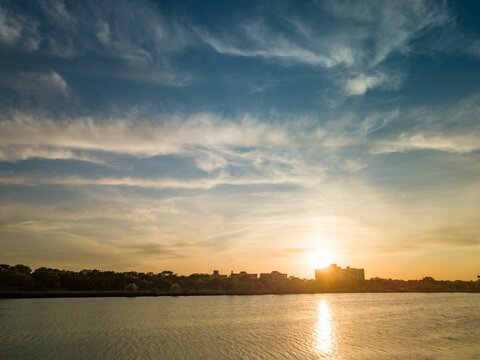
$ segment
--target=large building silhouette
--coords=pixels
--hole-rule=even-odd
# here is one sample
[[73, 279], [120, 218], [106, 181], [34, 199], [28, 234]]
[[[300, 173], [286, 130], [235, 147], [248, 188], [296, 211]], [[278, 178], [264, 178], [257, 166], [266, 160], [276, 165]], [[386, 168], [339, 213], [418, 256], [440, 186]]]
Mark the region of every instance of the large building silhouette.
[[347, 267], [343, 269], [335, 264], [331, 264], [329, 267], [322, 269], [315, 269], [315, 280], [327, 284], [335, 284], [357, 282], [361, 282], [365, 280], [365, 276], [364, 269], [359, 269]]

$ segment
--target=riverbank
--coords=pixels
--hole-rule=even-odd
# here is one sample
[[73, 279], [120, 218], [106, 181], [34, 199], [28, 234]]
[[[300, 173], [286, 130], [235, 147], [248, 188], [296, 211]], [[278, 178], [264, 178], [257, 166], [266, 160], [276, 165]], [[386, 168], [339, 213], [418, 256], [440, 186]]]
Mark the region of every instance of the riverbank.
[[183, 292], [179, 293], [167, 292], [137, 291], [0, 291], [0, 299], [18, 299], [41, 298], [61, 298], [104, 297], [136, 297], [189, 296], [227, 296], [231, 295], [238, 296], [265, 295], [289, 295], [312, 294], [369, 293], [469, 293], [476, 294], [480, 293], [480, 289], [475, 291], [332, 291], [301, 293], [279, 293], [267, 292], [263, 293], [243, 292]]

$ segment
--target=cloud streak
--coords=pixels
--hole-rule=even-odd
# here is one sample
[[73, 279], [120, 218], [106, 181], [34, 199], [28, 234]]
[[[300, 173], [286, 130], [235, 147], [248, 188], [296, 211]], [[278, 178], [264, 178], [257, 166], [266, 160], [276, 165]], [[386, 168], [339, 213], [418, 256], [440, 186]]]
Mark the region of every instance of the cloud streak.
[[442, 134], [435, 135], [433, 134], [424, 134], [402, 135], [393, 140], [383, 141], [377, 142], [372, 151], [375, 153], [387, 153], [404, 152], [420, 150], [432, 150], [456, 153], [469, 153], [475, 151], [480, 150], [479, 137], [479, 133], [465, 133], [456, 135]]
[[29, 52], [37, 50], [40, 46], [41, 38], [38, 32], [38, 23], [31, 18], [16, 14], [4, 8], [0, 8], [0, 42], [11, 47], [17, 46], [24, 50]]
[[386, 60], [394, 52], [400, 52], [404, 53], [410, 50], [410, 42], [428, 29], [443, 25], [451, 21], [453, 17], [444, 3], [424, 0], [416, 0], [397, 2], [387, 2], [379, 0], [369, 1], [332, 1], [320, 2], [322, 7], [337, 17], [343, 19], [357, 20], [361, 27], [368, 29], [368, 36], [365, 40], [373, 43], [371, 55], [366, 58], [366, 64], [371, 68]]
[[264, 185], [305, 184], [306, 180], [301, 178], [287, 177], [283, 174], [278, 174], [278, 176], [259, 177], [239, 177], [235, 178], [227, 175], [222, 174], [218, 177], [189, 180], [169, 179], [170, 178], [159, 179], [134, 178], [130, 177], [114, 178], [107, 177], [95, 179], [75, 176], [61, 177], [39, 177], [35, 178], [29, 177], [0, 177], [0, 184], [5, 185], [24, 185], [28, 186], [43, 185], [84, 186], [112, 186], [133, 187], [153, 189], [199, 189], [206, 190], [214, 188], [221, 185], [239, 185], [243, 186]]
[[[302, 21], [290, 14], [282, 14], [277, 20], [284, 23], [281, 33], [277, 31], [262, 18], [255, 20], [246, 20], [232, 29], [224, 29], [215, 35], [206, 29], [196, 28], [197, 33], [202, 40], [218, 53], [231, 56], [261, 58], [289, 65], [303, 65], [328, 69], [339, 67], [341, 71], [341, 84], [347, 96], [357, 96], [365, 94], [367, 90], [384, 85], [389, 81], [388, 77], [379, 70], [382, 64], [394, 53], [408, 54], [411, 42], [429, 29], [448, 24], [451, 20], [451, 16], [445, 5], [429, 1], [411, 1], [395, 2], [373, 1], [368, 2], [342, 1], [326, 1], [321, 3], [316, 11], [327, 11], [330, 16], [324, 21], [338, 21], [338, 26], [329, 29], [328, 33], [322, 33], [315, 29], [308, 16]], [[347, 26], [341, 23], [346, 19], [355, 21]], [[385, 86], [386, 89], [393, 89], [397, 86]], [[389, 77], [398, 80], [399, 75]]]
[[[23, 14], [18, 10], [0, 8], [0, 42], [17, 51], [25, 51], [41, 53], [55, 58], [74, 59], [80, 56], [93, 55], [99, 56], [107, 62], [115, 62], [116, 72], [111, 69], [101, 69], [106, 75], [161, 85], [182, 86], [192, 78], [187, 73], [178, 71], [169, 59], [170, 55], [182, 50], [191, 42], [190, 30], [186, 27], [169, 20], [154, 6], [146, 0], [133, 4], [128, 1], [119, 1], [113, 9], [108, 2], [97, 2], [87, 1], [80, 3], [66, 3], [60, 0], [54, 1], [40, 1]], [[40, 11], [42, 15], [42, 26], [39, 27], [34, 14], [35, 10]], [[139, 77], [126, 76], [133, 71], [137, 72]], [[137, 41], [141, 37], [142, 42]]]
[[46, 100], [58, 96], [66, 98], [70, 97], [70, 90], [68, 85], [64, 78], [61, 75], [54, 71], [44, 73], [28, 72], [23, 72], [7, 80], [6, 85], [13, 89], [23, 96], [31, 96], [42, 100]]
[[401, 119], [410, 126], [399, 127], [397, 136], [393, 137], [387, 137], [372, 142], [371, 146], [371, 150], [376, 153], [405, 152], [419, 150], [432, 150], [455, 153], [467, 153], [480, 150], [480, 128], [478, 120], [480, 117], [480, 94], [476, 93], [457, 103], [447, 107], [443, 106], [432, 108], [419, 108], [406, 110], [396, 116], [398, 120]]
[[101, 153], [126, 154], [140, 158], [171, 154], [181, 156], [193, 157], [199, 169], [210, 172], [247, 161], [252, 165], [266, 167], [269, 161], [278, 164], [299, 166], [313, 149], [326, 153], [341, 149], [358, 148], [378, 154], [419, 150], [432, 150], [463, 153], [479, 150], [478, 138], [480, 131], [476, 121], [480, 116], [477, 93], [444, 110], [440, 107], [404, 109], [369, 114], [362, 119], [358, 116], [320, 120], [312, 116], [304, 116], [291, 119], [264, 120], [247, 114], [236, 118], [226, 118], [210, 113], [201, 113], [184, 117], [176, 115], [140, 119], [79, 117], [56, 119], [34, 114], [17, 112], [0, 119], [0, 158], [6, 161], [16, 161], [36, 157], [52, 159], [73, 159], [101, 163]]
[[253, 43], [250, 48], [244, 48], [232, 44], [231, 41], [214, 37], [204, 30], [198, 29], [196, 30], [202, 40], [209, 45], [216, 51], [221, 54], [245, 57], [257, 57], [282, 61], [286, 63], [297, 63], [306, 64], [312, 66], [320, 66], [328, 68], [344, 63], [348, 65], [352, 62], [352, 56], [347, 48], [338, 48], [334, 50], [327, 56], [304, 47], [298, 45], [293, 41], [281, 36], [275, 35], [263, 26], [253, 23], [243, 27], [246, 35]]
[[35, 158], [43, 159], [62, 160], [69, 159], [101, 164], [105, 162], [92, 155], [88, 155], [84, 153], [63, 148], [55, 148], [31, 146], [24, 147], [22, 146], [4, 146], [0, 148], [0, 161], [11, 162], [15, 162]]
[[[172, 116], [164, 118], [148, 120], [110, 119], [76, 118], [59, 121], [34, 115], [18, 113], [0, 123], [1, 134], [0, 138], [3, 146], [39, 146], [126, 153], [142, 156], [150, 156], [187, 151], [189, 146], [195, 146], [207, 148], [266, 146], [273, 145], [285, 145], [289, 137], [288, 132], [289, 125], [273, 126], [248, 116], [235, 120], [224, 119], [208, 113], [200, 114], [185, 118]], [[54, 138], [47, 135], [55, 132]]]

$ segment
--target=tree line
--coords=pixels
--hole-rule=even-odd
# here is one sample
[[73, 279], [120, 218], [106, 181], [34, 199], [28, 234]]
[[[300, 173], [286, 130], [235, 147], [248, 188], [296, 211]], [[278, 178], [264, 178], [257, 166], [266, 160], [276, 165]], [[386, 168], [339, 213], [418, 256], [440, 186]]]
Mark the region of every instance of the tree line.
[[480, 281], [438, 281], [429, 276], [419, 280], [401, 280], [374, 278], [363, 281], [328, 284], [309, 279], [303, 279], [292, 276], [286, 279], [244, 279], [236, 277], [217, 276], [209, 274], [178, 275], [171, 271], [166, 270], [159, 273], [127, 272], [121, 272], [94, 270], [70, 271], [41, 267], [34, 270], [24, 264], [12, 265], [1, 264], [0, 269], [0, 292], [43, 292], [48, 291], [79, 292], [112, 291], [133, 293], [170, 294], [283, 294], [334, 292], [475, 292], [480, 292]]

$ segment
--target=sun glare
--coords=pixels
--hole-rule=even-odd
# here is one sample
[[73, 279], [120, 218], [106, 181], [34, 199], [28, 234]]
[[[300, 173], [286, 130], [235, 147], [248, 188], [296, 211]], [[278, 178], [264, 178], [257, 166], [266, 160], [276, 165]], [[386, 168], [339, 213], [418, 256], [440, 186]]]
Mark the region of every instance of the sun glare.
[[311, 266], [315, 268], [316, 269], [320, 269], [328, 267], [330, 264], [335, 263], [335, 257], [331, 252], [325, 251], [317, 251], [319, 252], [314, 252], [309, 254], [309, 259]]

